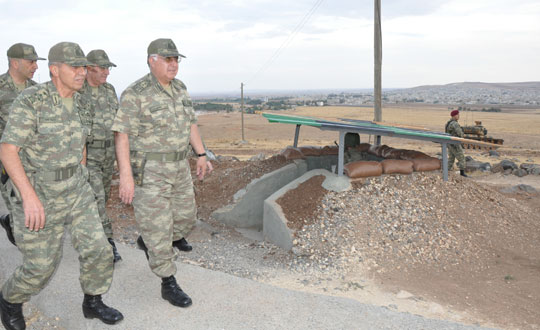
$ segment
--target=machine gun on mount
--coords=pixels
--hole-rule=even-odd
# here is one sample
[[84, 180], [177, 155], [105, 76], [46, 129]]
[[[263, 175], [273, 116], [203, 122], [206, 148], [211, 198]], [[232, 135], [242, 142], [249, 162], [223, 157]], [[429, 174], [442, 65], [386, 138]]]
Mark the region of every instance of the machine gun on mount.
[[[464, 138], [474, 140], [491, 143], [495, 145], [503, 145], [504, 140], [491, 137], [492, 136], [487, 136], [487, 129], [483, 126], [481, 121], [475, 121], [475, 126], [462, 126], [464, 134]], [[489, 150], [498, 148], [497, 146], [477, 145], [476, 144], [462, 143], [463, 148], [468, 149], [487, 149]]]

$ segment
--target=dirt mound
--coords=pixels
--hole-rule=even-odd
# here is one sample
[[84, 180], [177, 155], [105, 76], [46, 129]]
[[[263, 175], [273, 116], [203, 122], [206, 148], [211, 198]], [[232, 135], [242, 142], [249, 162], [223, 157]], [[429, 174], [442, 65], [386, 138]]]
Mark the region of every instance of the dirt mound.
[[[287, 160], [282, 156], [278, 155], [263, 160], [253, 161], [241, 161], [229, 160], [213, 162], [214, 172], [201, 181], [194, 179], [194, 187], [198, 209], [198, 214], [199, 218], [204, 219], [208, 218], [213, 211], [232, 202], [234, 194], [241, 189], [245, 188], [251, 181], [286, 165], [291, 162]], [[192, 177], [196, 179], [195, 170], [195, 160], [191, 159]]]
[[[476, 314], [485, 319], [507, 326], [517, 326], [522, 329], [537, 328], [540, 323], [540, 284], [537, 279], [540, 274], [540, 252], [536, 247], [540, 238], [540, 226], [538, 210], [494, 190], [458, 176], [451, 176], [449, 182], [443, 182], [438, 174], [416, 174], [410, 175], [385, 176], [364, 181], [348, 192], [338, 193], [321, 191], [322, 203], [317, 210], [317, 220], [297, 231], [296, 245], [293, 249], [295, 254], [322, 269], [333, 268], [346, 272], [361, 268], [366, 270], [388, 289], [397, 291], [403, 289], [450, 306]], [[296, 202], [288, 201], [296, 209], [303, 209], [301, 197]], [[295, 192], [295, 196], [304, 196], [300, 185]], [[298, 211], [284, 210], [285, 214], [298, 214]]]

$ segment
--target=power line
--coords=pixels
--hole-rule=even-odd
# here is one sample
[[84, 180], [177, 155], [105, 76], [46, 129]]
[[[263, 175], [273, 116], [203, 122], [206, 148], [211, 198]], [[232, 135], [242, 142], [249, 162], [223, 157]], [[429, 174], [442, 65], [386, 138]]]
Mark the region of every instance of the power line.
[[272, 55], [259, 69], [249, 80], [248, 78], [248, 83], [254, 80], [259, 74], [263, 72], [270, 67], [281, 54], [290, 44], [296, 36], [311, 18], [315, 12], [320, 6], [324, 0], [316, 0], [312, 7], [308, 11], [286, 39], [280, 46]]

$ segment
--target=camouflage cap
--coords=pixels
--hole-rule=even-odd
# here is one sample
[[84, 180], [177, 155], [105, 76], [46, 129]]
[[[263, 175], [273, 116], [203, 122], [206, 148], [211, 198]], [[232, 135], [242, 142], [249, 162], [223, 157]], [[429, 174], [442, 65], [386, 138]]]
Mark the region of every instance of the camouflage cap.
[[7, 56], [10, 58], [19, 59], [25, 59], [34, 61], [39, 60], [45, 60], [45, 58], [38, 57], [34, 47], [31, 45], [26, 44], [22, 43], [18, 43], [13, 45], [9, 48], [7, 52]]
[[87, 55], [87, 60], [92, 63], [88, 64], [91, 65], [103, 67], [116, 67], [115, 63], [110, 62], [109, 58], [105, 51], [100, 49], [90, 51]]
[[77, 43], [69, 42], [61, 42], [51, 47], [48, 56], [49, 63], [63, 63], [75, 67], [85, 66], [92, 65], [88, 61], [79, 45]]
[[155, 54], [165, 57], [177, 57], [177, 56], [186, 58], [185, 56], [179, 53], [174, 42], [170, 39], [160, 38], [162, 39], [157, 39], [151, 42], [148, 47], [147, 52], [148, 55]]

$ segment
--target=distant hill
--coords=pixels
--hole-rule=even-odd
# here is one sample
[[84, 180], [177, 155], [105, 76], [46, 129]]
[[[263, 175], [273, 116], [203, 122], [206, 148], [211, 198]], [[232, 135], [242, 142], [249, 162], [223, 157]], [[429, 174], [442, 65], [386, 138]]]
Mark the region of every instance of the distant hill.
[[393, 103], [398, 103], [403, 102], [407, 103], [460, 104], [502, 104], [515, 105], [536, 106], [540, 105], [540, 81], [533, 82], [496, 83], [474, 82], [465, 82], [453, 83], [442, 85], [428, 85], [420, 86], [387, 92], [383, 93], [386, 102]]
[[532, 82], [525, 82], [503, 83], [496, 83], [474, 82], [465, 82], [453, 83], [442, 85], [424, 85], [411, 88], [416, 90], [435, 89], [496, 89], [519, 90], [536, 90], [540, 91], [540, 81], [534, 81]]

